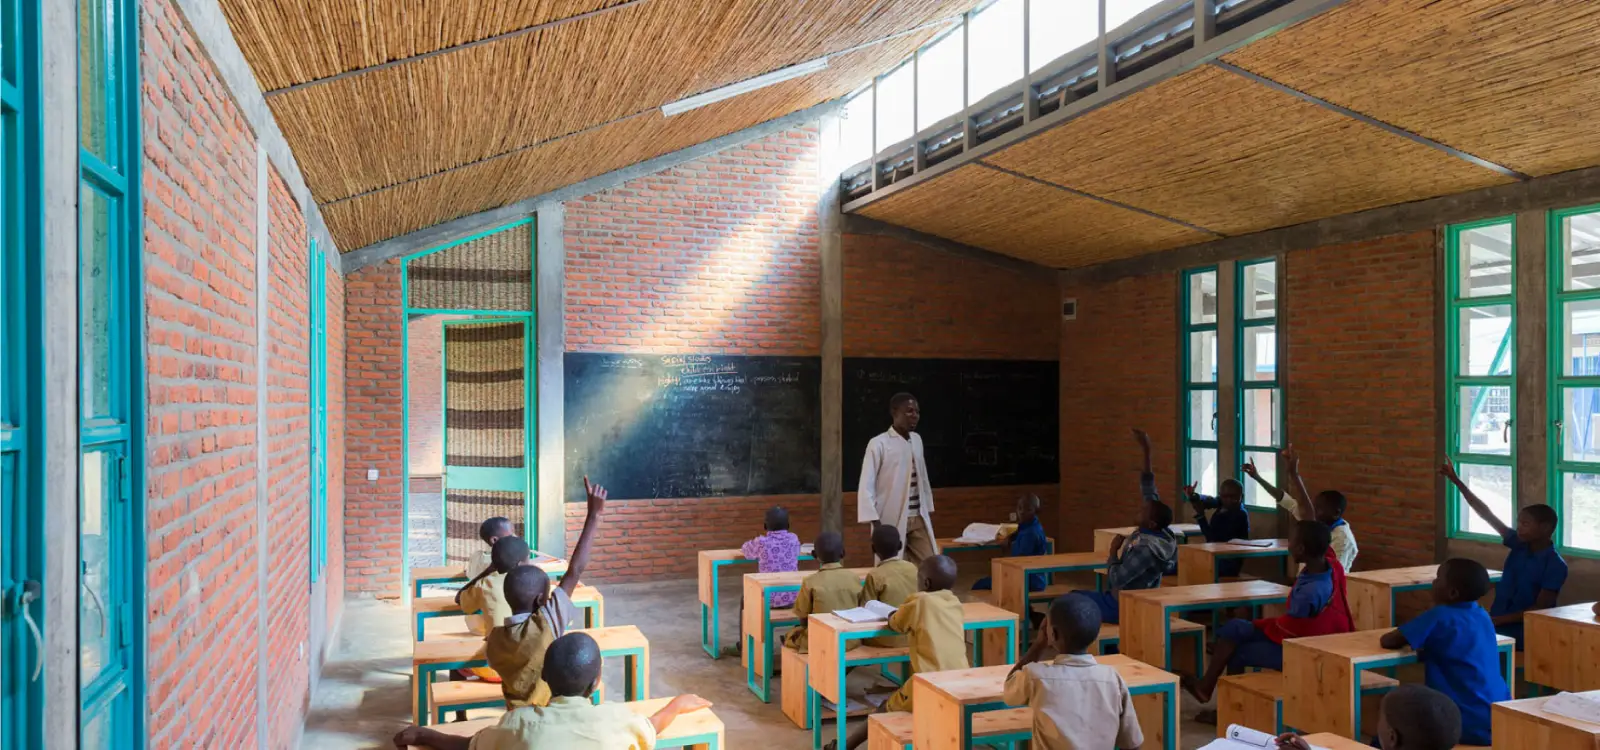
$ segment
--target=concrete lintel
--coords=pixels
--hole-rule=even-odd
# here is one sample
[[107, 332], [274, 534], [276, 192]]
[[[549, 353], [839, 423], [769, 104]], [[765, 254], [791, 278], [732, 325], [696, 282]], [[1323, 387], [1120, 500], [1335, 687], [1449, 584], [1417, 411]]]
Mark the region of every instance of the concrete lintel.
[[558, 556], [565, 556], [565, 525], [564, 368], [564, 338], [565, 322], [564, 271], [565, 253], [564, 240], [565, 206], [559, 202], [547, 202], [536, 206], [535, 246], [536, 290], [536, 420], [538, 524], [536, 548]]
[[451, 220], [350, 251], [343, 256], [343, 269], [346, 274], [410, 253], [456, 240], [532, 214], [541, 205], [561, 203], [614, 187], [636, 178], [645, 176], [815, 120], [838, 109], [843, 100], [833, 100], [709, 140], [501, 207]]
[[1224, 261], [1284, 254], [1294, 250], [1361, 241], [1394, 234], [1431, 229], [1443, 224], [1514, 214], [1523, 211], [1567, 207], [1600, 201], [1600, 167], [1591, 167], [1442, 197], [1389, 206], [1312, 221], [1296, 225], [1232, 237], [1093, 266], [1061, 271], [1065, 281], [1100, 282], [1125, 277], [1172, 271]]
[[175, 0], [191, 33], [232, 94], [232, 98], [243, 114], [247, 123], [288, 185], [307, 222], [308, 237], [314, 238], [335, 271], [341, 270], [337, 245], [323, 222], [319, 208], [260, 88], [253, 71], [238, 45], [218, 0]]
[[843, 234], [873, 235], [893, 238], [968, 259], [974, 260], [1029, 274], [1055, 274], [1056, 269], [915, 230], [881, 221], [857, 214], [843, 214]]

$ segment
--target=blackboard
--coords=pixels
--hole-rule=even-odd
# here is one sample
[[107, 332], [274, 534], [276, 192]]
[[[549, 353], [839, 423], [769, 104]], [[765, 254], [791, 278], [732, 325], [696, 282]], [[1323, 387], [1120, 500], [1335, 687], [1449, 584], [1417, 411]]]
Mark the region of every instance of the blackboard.
[[1059, 370], [1057, 362], [974, 360], [848, 358], [844, 359], [844, 481], [847, 492], [857, 490], [867, 442], [890, 427], [889, 401], [896, 392], [910, 392], [918, 398], [922, 418], [916, 431], [921, 435], [933, 487], [960, 487], [1059, 483]]
[[677, 498], [818, 493], [820, 480], [820, 361], [815, 357], [565, 353], [565, 450], [568, 502], [583, 501], [582, 476], [604, 484], [616, 499]]

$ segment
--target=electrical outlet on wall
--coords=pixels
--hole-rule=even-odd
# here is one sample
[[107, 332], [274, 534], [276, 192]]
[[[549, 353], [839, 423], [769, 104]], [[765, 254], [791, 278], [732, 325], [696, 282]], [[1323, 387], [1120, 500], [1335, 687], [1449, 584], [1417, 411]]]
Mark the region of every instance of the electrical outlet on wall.
[[379, 477], [379, 470], [375, 469], [369, 469], [367, 472], [367, 481], [377, 481]]

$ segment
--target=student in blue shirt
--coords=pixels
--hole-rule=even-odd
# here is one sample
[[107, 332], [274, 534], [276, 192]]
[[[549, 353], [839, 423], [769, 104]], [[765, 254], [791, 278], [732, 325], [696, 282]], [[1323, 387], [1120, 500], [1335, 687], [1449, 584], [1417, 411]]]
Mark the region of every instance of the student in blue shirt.
[[[1194, 512], [1195, 520], [1207, 542], [1224, 543], [1234, 539], [1250, 539], [1250, 520], [1248, 511], [1243, 508], [1244, 486], [1236, 479], [1226, 478], [1219, 483], [1219, 495], [1213, 497], [1197, 494], [1195, 485], [1184, 486], [1184, 491]], [[1236, 577], [1240, 575], [1244, 560], [1239, 558], [1228, 558], [1215, 561], [1216, 574], [1223, 577]], [[1210, 518], [1206, 516], [1206, 509], [1215, 509]]]
[[[1037, 495], [1027, 494], [1018, 498], [1015, 510], [1018, 526], [1009, 538], [1007, 544], [1009, 556], [1015, 557], [1030, 556], [1041, 556], [1049, 553], [1048, 539], [1037, 516], [1041, 503]], [[1028, 575], [1028, 589], [1031, 592], [1041, 591], [1048, 586], [1048, 575], [1041, 572]], [[972, 590], [989, 590], [993, 587], [991, 577], [984, 577], [973, 583]]]
[[1462, 726], [1460, 742], [1469, 745], [1491, 745], [1491, 703], [1510, 700], [1510, 691], [1503, 675], [1495, 628], [1489, 616], [1476, 602], [1489, 591], [1489, 576], [1483, 565], [1464, 558], [1451, 558], [1440, 565], [1432, 589], [1433, 607], [1407, 623], [1381, 637], [1380, 644], [1386, 649], [1414, 648], [1425, 667], [1426, 684], [1450, 697], [1460, 709]]
[[1502, 577], [1496, 587], [1496, 595], [1489, 613], [1499, 633], [1514, 638], [1520, 650], [1524, 639], [1523, 615], [1527, 611], [1556, 607], [1560, 590], [1568, 576], [1568, 566], [1555, 548], [1553, 537], [1558, 519], [1554, 509], [1544, 504], [1528, 505], [1519, 511], [1515, 530], [1506, 525], [1463, 482], [1449, 462], [1440, 467], [1439, 473], [1456, 486], [1465, 502], [1501, 536], [1503, 543], [1509, 550], [1502, 566]]

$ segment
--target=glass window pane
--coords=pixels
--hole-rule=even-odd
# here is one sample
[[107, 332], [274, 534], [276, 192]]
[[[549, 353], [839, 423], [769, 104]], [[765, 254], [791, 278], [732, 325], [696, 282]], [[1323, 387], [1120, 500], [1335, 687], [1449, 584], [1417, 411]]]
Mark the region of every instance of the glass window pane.
[[1562, 388], [1561, 434], [1563, 460], [1583, 462], [1600, 462], [1600, 438], [1595, 429], [1600, 426], [1600, 388]]
[[1573, 473], [1563, 475], [1563, 511], [1561, 517], [1562, 535], [1565, 545], [1590, 550], [1600, 550], [1600, 475], [1592, 474]]
[[1568, 216], [1563, 221], [1562, 238], [1566, 280], [1564, 288], [1568, 290], [1582, 290], [1600, 287], [1600, 212]]
[[112, 411], [112, 313], [115, 303], [115, 252], [111, 228], [114, 199], [85, 184], [80, 191], [80, 263], [81, 325], [80, 364], [84, 419], [114, 415]]
[[1099, 0], [1030, 0], [1029, 17], [1029, 41], [1030, 71], [1036, 71], [1062, 55], [1094, 42], [1098, 36]]
[[103, 670], [113, 666], [114, 655], [111, 643], [116, 631], [112, 608], [119, 600], [114, 598], [112, 588], [112, 540], [116, 477], [111, 453], [102, 451], [85, 453], [82, 458], [80, 524], [80, 553], [82, 557], [82, 576], [79, 582], [79, 636], [81, 684], [88, 685]]
[[[1465, 484], [1503, 521], [1515, 523], [1515, 515], [1512, 510], [1513, 476], [1511, 467], [1468, 464], [1461, 464], [1458, 468], [1459, 475]], [[1459, 528], [1470, 532], [1496, 536], [1494, 529], [1475, 514], [1465, 502], [1460, 502], [1457, 497], [1460, 515], [1458, 519]]]
[[1188, 481], [1194, 483], [1198, 492], [1214, 496], [1217, 492], [1217, 449], [1193, 447], [1189, 449], [1189, 464]]
[[[1261, 477], [1274, 486], [1278, 486], [1278, 457], [1276, 453], [1251, 451], [1245, 453], [1246, 460], [1253, 463]], [[1252, 505], [1271, 507], [1276, 505], [1278, 501], [1263, 489], [1259, 483], [1248, 477], [1241, 480], [1245, 488], [1245, 503]]]
[[913, 73], [911, 65], [906, 64], [879, 80], [876, 88], [877, 128], [876, 148], [880, 151], [896, 143], [910, 138], [915, 133], [913, 105]]
[[1562, 364], [1564, 375], [1587, 376], [1600, 375], [1600, 299], [1564, 303], [1566, 351], [1556, 353], [1564, 358]]
[[1189, 333], [1190, 351], [1189, 383], [1214, 383], [1217, 379], [1217, 332], [1208, 330]]
[[1509, 223], [1463, 230], [1458, 235], [1459, 256], [1458, 261], [1458, 289], [1460, 297], [1475, 297], [1507, 295], [1512, 293], [1512, 227]]
[[1508, 304], [1493, 306], [1465, 308], [1459, 311], [1459, 343], [1460, 349], [1459, 374], [1465, 376], [1498, 376], [1511, 374], [1515, 352], [1512, 348], [1511, 309]]
[[963, 45], [964, 27], [958, 25], [954, 31], [920, 51], [917, 60], [917, 129], [920, 130], [959, 112], [962, 107]]
[[1023, 76], [1023, 0], [997, 0], [987, 8], [972, 15], [970, 25], [967, 104], [971, 104], [1006, 85], [1017, 81]]
[[81, 741], [78, 746], [83, 750], [110, 750], [114, 745], [112, 738], [113, 709], [109, 706], [101, 709], [94, 717], [84, 724]]
[[111, 141], [110, 114], [117, 104], [112, 100], [114, 89], [108, 81], [108, 61], [111, 41], [114, 37], [109, 28], [112, 16], [107, 6], [109, 0], [81, 0], [78, 4], [78, 44], [80, 146], [107, 163], [111, 162]]
[[1271, 381], [1277, 377], [1276, 362], [1277, 346], [1275, 325], [1246, 327], [1242, 331], [1243, 346], [1242, 373], [1245, 381]]
[[1189, 324], [1217, 323], [1216, 271], [1208, 271], [1201, 273], [1190, 274], [1188, 280]]
[[1494, 455], [1511, 455], [1511, 390], [1509, 386], [1471, 386], [1461, 388], [1458, 395], [1459, 403], [1458, 444], [1455, 449], [1458, 453], [1468, 453]]
[[1255, 388], [1244, 390], [1244, 415], [1243, 438], [1245, 445], [1261, 447], [1280, 447], [1279, 429], [1281, 405], [1278, 388]]
[[1248, 265], [1243, 267], [1243, 292], [1241, 302], [1243, 318], [1247, 320], [1274, 318], [1277, 312], [1276, 297], [1277, 270], [1275, 261]]
[[1189, 392], [1189, 437], [1193, 440], [1215, 441], [1217, 437], [1216, 429], [1217, 411], [1216, 405], [1217, 393], [1214, 389]]
[[1157, 4], [1161, 0], [1106, 0], [1105, 4], [1106, 22], [1105, 26], [1109, 33], [1141, 12]]
[[841, 160], [840, 168], [848, 167], [869, 159], [873, 154], [872, 144], [873, 130], [873, 93], [870, 88], [847, 100], [841, 111], [840, 138]]

